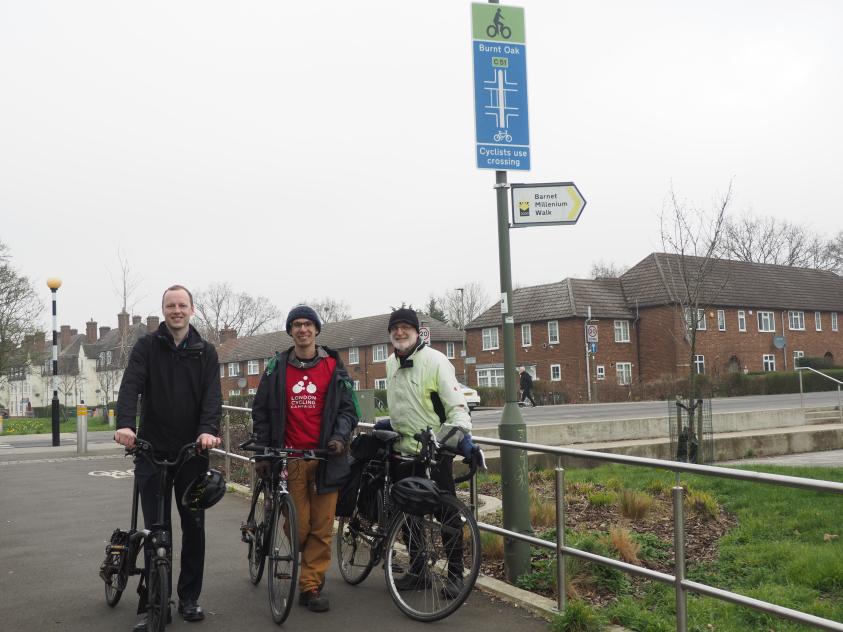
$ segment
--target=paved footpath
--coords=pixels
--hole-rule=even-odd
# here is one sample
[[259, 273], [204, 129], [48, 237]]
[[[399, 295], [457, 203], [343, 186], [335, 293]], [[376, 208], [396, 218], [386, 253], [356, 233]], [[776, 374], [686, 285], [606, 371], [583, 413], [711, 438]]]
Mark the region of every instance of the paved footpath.
[[[100, 454], [79, 458], [73, 452], [44, 452], [0, 456], [0, 629], [4, 631], [130, 631], [135, 621], [137, 578], [133, 578], [120, 603], [113, 609], [106, 605], [98, 569], [104, 554], [104, 546], [114, 527], [129, 527], [132, 462], [117, 454]], [[207, 514], [207, 549], [205, 581], [201, 602], [208, 615], [203, 623], [187, 623], [176, 617], [168, 629], [196, 632], [250, 630], [306, 629], [310, 632], [458, 629], [462, 632], [489, 632], [494, 630], [547, 631], [547, 623], [518, 608], [475, 591], [461, 609], [445, 621], [429, 624], [414, 622], [398, 611], [388, 595], [381, 572], [377, 570], [362, 584], [356, 587], [345, 585], [332, 562], [326, 590], [331, 602], [331, 612], [316, 614], [294, 604], [290, 617], [280, 629], [270, 618], [265, 578], [256, 588], [249, 582], [245, 546], [239, 539], [239, 526], [248, 509], [246, 499], [231, 492]]]

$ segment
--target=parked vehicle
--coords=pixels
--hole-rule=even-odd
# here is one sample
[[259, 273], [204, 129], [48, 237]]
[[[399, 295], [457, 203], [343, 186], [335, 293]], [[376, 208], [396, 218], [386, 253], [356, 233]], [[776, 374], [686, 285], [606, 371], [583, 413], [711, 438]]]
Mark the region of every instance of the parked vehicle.
[[465, 397], [470, 410], [474, 411], [473, 410], [480, 405], [481, 401], [480, 397], [477, 391], [465, 385], [459, 384]]

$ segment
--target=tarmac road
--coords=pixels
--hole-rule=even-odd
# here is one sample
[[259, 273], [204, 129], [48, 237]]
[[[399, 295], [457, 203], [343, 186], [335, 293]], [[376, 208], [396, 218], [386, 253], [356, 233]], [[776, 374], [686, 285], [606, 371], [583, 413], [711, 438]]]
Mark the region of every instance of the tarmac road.
[[[106, 542], [115, 527], [128, 528], [132, 485], [131, 460], [106, 454], [84, 457], [45, 451], [18, 458], [9, 453], [0, 453], [0, 627], [4, 631], [130, 631], [136, 619], [137, 577], [132, 579], [118, 606], [108, 608], [98, 573]], [[528, 614], [525, 610], [500, 602], [475, 591], [459, 611], [442, 622], [427, 624], [411, 621], [392, 604], [379, 569], [357, 588], [344, 584], [332, 562], [325, 591], [331, 602], [331, 612], [316, 614], [296, 605], [284, 625], [279, 628], [271, 621], [265, 579], [255, 588], [248, 579], [245, 545], [239, 541], [239, 525], [247, 510], [246, 499], [230, 492], [207, 516], [207, 552], [204, 590], [200, 601], [208, 615], [203, 623], [186, 623], [176, 616], [168, 629], [198, 632], [250, 630], [306, 629], [310, 632], [335, 632], [454, 629], [463, 632], [489, 632], [493, 630], [546, 631], [547, 623]], [[176, 567], [181, 535], [176, 534]]]

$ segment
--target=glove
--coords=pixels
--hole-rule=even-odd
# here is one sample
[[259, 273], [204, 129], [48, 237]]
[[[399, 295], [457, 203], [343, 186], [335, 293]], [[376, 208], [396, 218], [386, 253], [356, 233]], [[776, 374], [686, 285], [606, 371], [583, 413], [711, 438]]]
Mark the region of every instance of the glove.
[[337, 439], [333, 439], [328, 442], [327, 447], [328, 452], [330, 455], [335, 457], [343, 454], [345, 447], [343, 442]]
[[441, 428], [436, 435], [436, 439], [439, 444], [454, 453], [462, 454], [459, 447], [461, 443], [467, 435], [461, 428], [450, 424], [443, 424]]
[[483, 471], [487, 471], [487, 467], [485, 459], [485, 455], [480, 447], [475, 445], [472, 450], [471, 456], [464, 461], [474, 465], [476, 469]]
[[373, 429], [376, 430], [387, 430], [392, 431], [393, 429], [391, 425], [391, 421], [388, 417], [375, 422]]
[[473, 451], [480, 449], [473, 442], [470, 434], [465, 434], [459, 441], [457, 445], [457, 453], [463, 456], [467, 460], [471, 459]]
[[256, 461], [255, 466], [255, 473], [257, 477], [262, 478], [268, 478], [271, 473], [271, 462], [264, 460]]

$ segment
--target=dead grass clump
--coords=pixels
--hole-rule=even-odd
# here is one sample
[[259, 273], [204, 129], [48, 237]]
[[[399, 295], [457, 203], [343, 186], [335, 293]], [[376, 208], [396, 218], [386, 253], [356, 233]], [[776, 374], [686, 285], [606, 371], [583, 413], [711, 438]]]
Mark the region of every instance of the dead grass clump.
[[620, 509], [621, 515], [629, 519], [634, 520], [640, 519], [648, 514], [653, 504], [653, 498], [649, 495], [645, 493], [627, 489], [621, 493], [620, 500]]
[[632, 538], [632, 534], [629, 529], [617, 526], [610, 527], [607, 539], [610, 547], [617, 552], [620, 558], [628, 563], [637, 564], [639, 561], [638, 555], [642, 546]]

